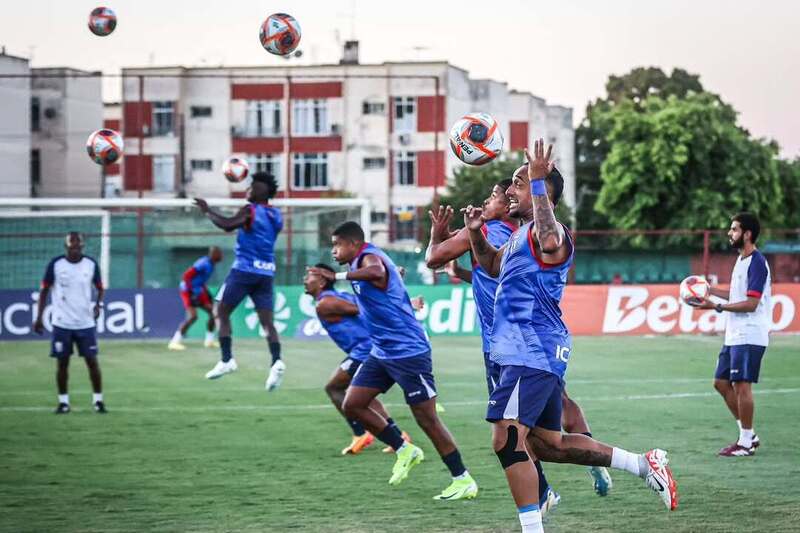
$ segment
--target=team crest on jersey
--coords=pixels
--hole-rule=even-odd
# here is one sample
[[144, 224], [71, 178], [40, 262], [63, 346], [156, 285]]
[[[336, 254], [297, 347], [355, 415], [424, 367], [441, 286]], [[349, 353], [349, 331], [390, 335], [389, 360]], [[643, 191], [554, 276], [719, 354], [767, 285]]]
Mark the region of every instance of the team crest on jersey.
[[508, 254], [512, 254], [516, 252], [520, 245], [520, 238], [523, 232], [520, 230], [516, 230], [512, 235], [509, 240], [508, 247]]

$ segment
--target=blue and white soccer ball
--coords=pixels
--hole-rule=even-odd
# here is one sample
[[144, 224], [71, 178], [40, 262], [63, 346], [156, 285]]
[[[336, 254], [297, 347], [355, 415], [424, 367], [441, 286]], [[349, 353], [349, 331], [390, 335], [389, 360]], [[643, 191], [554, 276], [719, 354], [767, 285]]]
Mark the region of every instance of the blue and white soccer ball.
[[453, 152], [462, 162], [471, 165], [483, 165], [495, 159], [502, 151], [504, 140], [498, 124], [494, 118], [486, 113], [470, 113], [458, 120], [451, 128], [449, 134], [450, 145]]
[[290, 15], [283, 13], [276, 13], [271, 15], [262, 23], [259, 36], [261, 44], [268, 52], [276, 55], [285, 56], [293, 52], [299, 45], [301, 37], [301, 29], [299, 24], [295, 18]]

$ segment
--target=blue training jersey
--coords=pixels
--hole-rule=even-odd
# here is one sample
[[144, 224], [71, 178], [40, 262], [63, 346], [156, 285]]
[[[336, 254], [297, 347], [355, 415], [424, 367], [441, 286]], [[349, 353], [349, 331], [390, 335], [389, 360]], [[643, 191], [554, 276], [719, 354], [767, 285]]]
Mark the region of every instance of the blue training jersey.
[[502, 366], [523, 366], [550, 372], [562, 378], [565, 374], [571, 346], [570, 334], [561, 317], [560, 303], [574, 257], [574, 249], [569, 230], [564, 228], [566, 238], [570, 249], [568, 258], [562, 263], [555, 265], [544, 264], [538, 256], [533, 244], [532, 222], [524, 225], [512, 235], [504, 251], [495, 302], [491, 341], [491, 360]]
[[[330, 322], [318, 317], [320, 322], [336, 345], [352, 358], [358, 361], [365, 361], [370, 354], [372, 347], [370, 336], [364, 317], [360, 314], [355, 316], [343, 316], [338, 322]], [[333, 290], [324, 290], [318, 296], [318, 301], [328, 297], [334, 297], [357, 305], [357, 300], [354, 295]]]
[[415, 317], [411, 302], [404, 284], [395, 264], [380, 248], [366, 242], [350, 265], [351, 272], [360, 268], [362, 259], [366, 255], [376, 255], [384, 264], [388, 277], [388, 283], [386, 289], [380, 289], [367, 281], [350, 281], [368, 328], [373, 345], [371, 355], [381, 359], [397, 359], [421, 355], [430, 354], [431, 348], [424, 330]]
[[[214, 270], [214, 264], [208, 255], [201, 257], [195, 261], [188, 271], [184, 274], [184, 278], [180, 284], [181, 291], [191, 291], [192, 294], [198, 295], [213, 274]], [[190, 282], [188, 287], [186, 281], [188, 278]]]
[[[490, 277], [480, 266], [477, 262], [473, 261], [473, 275], [472, 284], [473, 296], [480, 325], [483, 348], [485, 353], [490, 351], [490, 337], [494, 314], [495, 293], [499, 282], [497, 278]], [[505, 244], [516, 229], [512, 224], [497, 220], [491, 220], [482, 226], [482, 230], [489, 243], [498, 249]]]
[[282, 216], [279, 209], [265, 204], [250, 203], [249, 207], [251, 212], [248, 224], [244, 227], [238, 230], [235, 251], [235, 259], [231, 269], [252, 273], [270, 276], [275, 276], [275, 268], [274, 248], [277, 237], [283, 226]]

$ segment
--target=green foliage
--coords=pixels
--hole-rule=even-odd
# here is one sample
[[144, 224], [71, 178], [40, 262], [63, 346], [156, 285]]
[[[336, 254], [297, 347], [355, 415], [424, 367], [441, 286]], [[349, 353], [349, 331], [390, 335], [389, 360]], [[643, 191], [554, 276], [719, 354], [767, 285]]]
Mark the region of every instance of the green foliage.
[[800, 228], [800, 158], [791, 161], [787, 160], [777, 160], [777, 167], [779, 183], [784, 192], [784, 204], [783, 209], [784, 217], [784, 227], [791, 228]]

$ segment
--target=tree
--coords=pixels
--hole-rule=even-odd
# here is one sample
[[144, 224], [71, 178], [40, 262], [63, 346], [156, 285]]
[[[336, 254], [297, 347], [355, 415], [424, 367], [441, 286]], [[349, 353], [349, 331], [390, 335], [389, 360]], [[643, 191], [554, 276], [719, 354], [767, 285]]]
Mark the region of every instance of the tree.
[[784, 220], [783, 205], [784, 196], [778, 171], [778, 146], [774, 143], [753, 139], [746, 130], [736, 125], [736, 112], [710, 93], [690, 93], [681, 99], [674, 95], [666, 99], [652, 95], [638, 102], [624, 101], [599, 113], [598, 120], [610, 129], [606, 137], [610, 150], [601, 166], [602, 186], [595, 207], [617, 229], [725, 228], [734, 212], [745, 210], [757, 212], [764, 226], [780, 226]]

